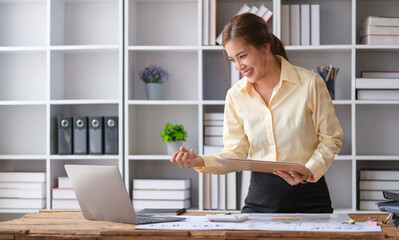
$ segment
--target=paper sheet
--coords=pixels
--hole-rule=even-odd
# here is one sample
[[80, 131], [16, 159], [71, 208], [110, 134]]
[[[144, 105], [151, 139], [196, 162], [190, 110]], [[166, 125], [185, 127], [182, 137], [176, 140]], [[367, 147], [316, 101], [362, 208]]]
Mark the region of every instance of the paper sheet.
[[350, 217], [346, 214], [251, 214], [247, 221], [237, 223], [223, 222], [211, 222], [204, 216], [183, 216], [187, 218], [180, 222], [174, 222], [138, 225], [135, 229], [150, 229], [173, 230], [254, 230], [277, 231], [307, 231], [330, 232], [381, 232], [381, 226], [368, 226], [367, 222], [363, 223], [349, 224], [343, 223], [350, 220]]

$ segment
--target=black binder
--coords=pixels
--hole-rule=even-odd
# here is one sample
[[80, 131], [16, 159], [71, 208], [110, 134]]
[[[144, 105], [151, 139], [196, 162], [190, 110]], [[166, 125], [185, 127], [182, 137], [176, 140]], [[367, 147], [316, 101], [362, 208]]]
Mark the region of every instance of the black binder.
[[62, 155], [71, 154], [72, 154], [72, 143], [73, 139], [72, 130], [72, 117], [70, 117], [58, 116], [57, 127], [58, 131], [58, 154]]
[[118, 117], [116, 116], [112, 116], [110, 117], [104, 117], [104, 153], [107, 154], [118, 154]]
[[74, 135], [73, 144], [73, 150], [74, 154], [87, 154], [87, 117], [82, 117], [74, 116], [73, 119], [74, 124], [73, 125], [73, 137]]
[[90, 117], [88, 118], [89, 130], [89, 134], [88, 138], [89, 144], [89, 154], [103, 154], [103, 117]]

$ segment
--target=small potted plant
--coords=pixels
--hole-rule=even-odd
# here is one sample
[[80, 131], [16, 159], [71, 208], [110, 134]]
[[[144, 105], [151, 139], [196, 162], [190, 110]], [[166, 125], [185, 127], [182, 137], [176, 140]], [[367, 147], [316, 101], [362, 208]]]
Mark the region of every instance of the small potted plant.
[[177, 151], [178, 151], [180, 146], [182, 146], [182, 142], [185, 141], [187, 137], [187, 133], [184, 128], [183, 124], [178, 124], [174, 125], [170, 123], [166, 123], [165, 127], [161, 132], [161, 137], [163, 142], [166, 142], [167, 146], [167, 152], [168, 154], [172, 154]]
[[144, 81], [146, 85], [146, 89], [147, 99], [152, 100], [160, 100], [162, 97], [162, 93], [163, 85], [164, 81], [168, 79], [168, 72], [161, 67], [161, 66], [154, 65], [150, 65], [143, 70], [139, 72], [140, 78]]

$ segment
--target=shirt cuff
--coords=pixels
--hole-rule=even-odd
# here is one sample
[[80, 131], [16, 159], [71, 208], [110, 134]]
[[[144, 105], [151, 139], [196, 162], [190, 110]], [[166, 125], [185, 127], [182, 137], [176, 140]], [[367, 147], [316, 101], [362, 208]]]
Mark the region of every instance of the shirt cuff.
[[325, 171], [321, 165], [315, 161], [311, 159], [308, 163], [305, 164], [305, 167], [307, 167], [313, 175], [313, 176], [310, 177], [308, 181], [311, 182], [317, 182], [325, 173]]

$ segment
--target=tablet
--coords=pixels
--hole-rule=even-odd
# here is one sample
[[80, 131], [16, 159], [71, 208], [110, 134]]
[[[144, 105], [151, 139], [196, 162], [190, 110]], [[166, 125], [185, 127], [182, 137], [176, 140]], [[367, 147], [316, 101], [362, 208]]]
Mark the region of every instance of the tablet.
[[245, 170], [245, 171], [264, 172], [272, 172], [280, 170], [288, 172], [293, 171], [303, 175], [312, 175], [310, 171], [304, 166], [298, 163], [277, 162], [273, 161], [253, 160], [247, 159], [222, 158], [224, 159], [217, 159], [217, 161], [229, 168], [236, 171], [240, 171]]

